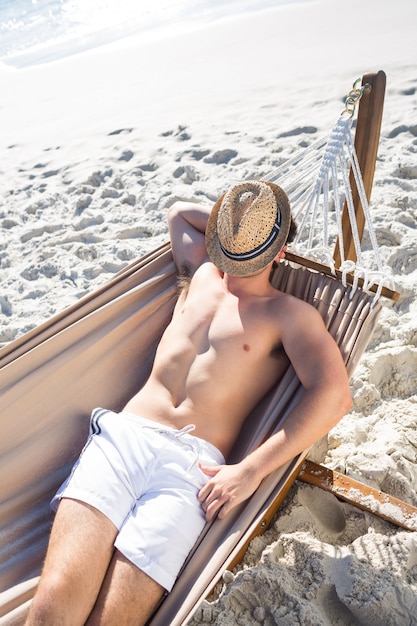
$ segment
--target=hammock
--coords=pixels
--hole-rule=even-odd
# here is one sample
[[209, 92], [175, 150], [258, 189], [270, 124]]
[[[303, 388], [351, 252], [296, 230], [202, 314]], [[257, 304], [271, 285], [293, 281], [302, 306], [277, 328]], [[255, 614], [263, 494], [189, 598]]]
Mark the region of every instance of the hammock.
[[[98, 404], [118, 411], [147, 378], [159, 339], [171, 316], [176, 298], [176, 272], [169, 245], [166, 244], [129, 266], [100, 289], [42, 325], [0, 350], [0, 397], [2, 436], [0, 444], [0, 626], [22, 624], [36, 586], [46, 548], [52, 517], [49, 506], [50, 498], [68, 473], [87, 436], [90, 412]], [[184, 624], [224, 570], [239, 559], [251, 537], [263, 530], [290, 488], [306, 455], [306, 451], [265, 479], [252, 498], [238, 507], [224, 520], [207, 524], [174, 587], [151, 621], [152, 626]], [[274, 286], [302, 298], [317, 307], [340, 348], [348, 370], [351, 375], [368, 342], [378, 318], [381, 303], [355, 285], [345, 286], [333, 277], [288, 263], [280, 265], [273, 278]], [[275, 390], [270, 392], [248, 418], [229, 461], [236, 462], [279, 428], [291, 408], [304, 392], [293, 370], [290, 366]]]

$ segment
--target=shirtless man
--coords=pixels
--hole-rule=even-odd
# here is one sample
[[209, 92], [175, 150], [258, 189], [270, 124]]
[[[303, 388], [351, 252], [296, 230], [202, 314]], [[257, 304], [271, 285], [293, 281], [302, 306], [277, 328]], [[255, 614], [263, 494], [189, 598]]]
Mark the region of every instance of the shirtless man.
[[[174, 260], [180, 272], [190, 275], [189, 284], [181, 291], [171, 321], [160, 342], [149, 379], [119, 415], [103, 409], [93, 410], [90, 439], [70, 476], [55, 498], [59, 505], [39, 586], [26, 625], [139, 625], [147, 622], [166, 590], [170, 590], [180, 568], [205, 523], [215, 517], [224, 518], [232, 508], [252, 495], [264, 477], [324, 436], [350, 407], [350, 395], [346, 371], [339, 351], [314, 307], [274, 289], [269, 281], [272, 264], [283, 258], [292, 220], [286, 194], [274, 184], [250, 180], [231, 189], [210, 209], [191, 203], [176, 202], [170, 210], [169, 221]], [[225, 461], [248, 413], [283, 374], [290, 360], [306, 392], [290, 414], [283, 428], [238, 464], [227, 465]]]

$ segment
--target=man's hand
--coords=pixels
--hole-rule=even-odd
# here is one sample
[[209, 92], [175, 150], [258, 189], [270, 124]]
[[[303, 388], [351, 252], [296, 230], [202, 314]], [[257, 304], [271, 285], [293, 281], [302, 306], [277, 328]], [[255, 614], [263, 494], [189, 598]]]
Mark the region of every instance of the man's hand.
[[207, 475], [211, 477], [200, 491], [198, 497], [206, 514], [207, 521], [211, 521], [215, 516], [217, 512], [219, 519], [223, 519], [234, 507], [251, 496], [260, 484], [261, 480], [257, 472], [244, 462], [234, 465], [227, 465], [211, 466], [199, 465], [200, 469]]

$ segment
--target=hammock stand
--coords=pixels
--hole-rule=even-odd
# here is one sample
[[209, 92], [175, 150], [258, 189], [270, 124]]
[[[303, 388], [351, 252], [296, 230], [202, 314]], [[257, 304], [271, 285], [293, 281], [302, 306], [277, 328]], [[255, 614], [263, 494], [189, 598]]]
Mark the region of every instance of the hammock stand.
[[[47, 544], [52, 517], [49, 507], [50, 498], [68, 473], [86, 438], [91, 409], [100, 405], [118, 411], [147, 378], [159, 339], [171, 316], [176, 298], [176, 272], [168, 243], [130, 265], [97, 291], [0, 350], [0, 409], [2, 433], [0, 450], [0, 626], [17, 626], [22, 623], [35, 590]], [[185, 565], [173, 589], [150, 621], [151, 626], [174, 626], [186, 623], [224, 571], [240, 560], [251, 538], [266, 528], [298, 474], [306, 456], [307, 451], [268, 477], [249, 501], [239, 506], [225, 519], [207, 525]], [[342, 286], [339, 280], [305, 267], [294, 268], [287, 262], [274, 277], [274, 285], [309, 301], [318, 308], [341, 349], [348, 371], [352, 372], [376, 325], [380, 307], [373, 297], [355, 288]], [[276, 430], [303, 391], [291, 366], [280, 382], [248, 419], [230, 461], [238, 460]], [[373, 89], [364, 94], [359, 109], [356, 137], [357, 150], [369, 199], [375, 164], [385, 85], [385, 73], [380, 72], [363, 76], [363, 84], [369, 83]], [[346, 237], [349, 241], [349, 229], [346, 225]], [[350, 247], [344, 241], [344, 251]], [[297, 256], [290, 261], [302, 261]]]

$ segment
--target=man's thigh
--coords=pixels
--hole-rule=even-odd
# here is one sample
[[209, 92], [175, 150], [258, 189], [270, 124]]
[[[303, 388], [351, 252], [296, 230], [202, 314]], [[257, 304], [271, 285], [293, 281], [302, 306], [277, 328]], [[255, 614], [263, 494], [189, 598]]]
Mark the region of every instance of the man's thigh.
[[98, 598], [93, 610], [85, 626], [110, 626], [116, 624], [120, 626], [140, 626], [146, 623], [160, 603], [164, 593], [163, 587], [134, 565], [117, 550], [115, 550]]
[[66, 605], [77, 608], [86, 618], [90, 612], [98, 594], [114, 551], [114, 541], [117, 534], [117, 529], [109, 519], [96, 509], [82, 502], [70, 499], [63, 498], [58, 509], [52, 529], [44, 568], [39, 586], [39, 591], [50, 589], [59, 597], [62, 593], [65, 597], [60, 601]]

